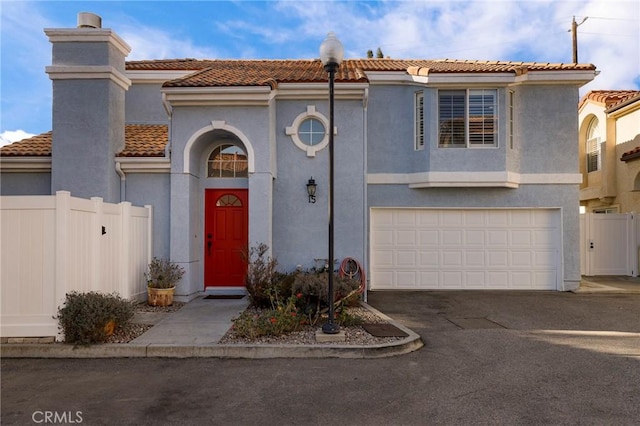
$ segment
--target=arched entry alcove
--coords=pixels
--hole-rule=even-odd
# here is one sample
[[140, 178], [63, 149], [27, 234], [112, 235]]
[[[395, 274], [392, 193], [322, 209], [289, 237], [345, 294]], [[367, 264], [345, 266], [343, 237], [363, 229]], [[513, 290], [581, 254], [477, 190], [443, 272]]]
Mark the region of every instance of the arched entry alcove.
[[270, 238], [271, 220], [270, 206], [272, 190], [272, 179], [263, 179], [264, 173], [255, 173], [255, 152], [251, 141], [240, 130], [221, 121], [213, 121], [208, 125], [192, 133], [176, 156], [172, 158], [171, 197], [171, 259], [180, 259], [187, 272], [175, 294], [189, 300], [209, 288], [230, 292], [244, 291], [244, 271], [242, 253], [248, 249], [252, 241], [264, 241], [270, 244], [270, 239], [261, 238], [266, 228]]

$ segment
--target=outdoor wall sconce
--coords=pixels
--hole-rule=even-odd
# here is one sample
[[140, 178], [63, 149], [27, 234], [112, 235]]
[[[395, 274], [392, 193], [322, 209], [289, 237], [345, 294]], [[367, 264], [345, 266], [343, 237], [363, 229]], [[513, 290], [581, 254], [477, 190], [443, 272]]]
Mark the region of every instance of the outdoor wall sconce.
[[315, 195], [317, 186], [313, 177], [311, 177], [306, 185], [308, 196], [308, 202], [311, 203], [316, 203], [316, 197]]

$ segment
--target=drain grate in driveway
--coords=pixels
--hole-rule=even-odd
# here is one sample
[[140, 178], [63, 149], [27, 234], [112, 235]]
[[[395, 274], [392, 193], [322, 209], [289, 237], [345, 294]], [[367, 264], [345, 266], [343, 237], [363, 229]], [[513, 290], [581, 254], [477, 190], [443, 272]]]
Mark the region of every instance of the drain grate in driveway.
[[408, 334], [403, 331], [395, 326], [391, 324], [385, 323], [376, 323], [374, 324], [363, 324], [362, 327], [370, 334], [376, 337], [408, 337]]
[[446, 319], [462, 329], [504, 329], [507, 328], [497, 323], [486, 318], [448, 318]]

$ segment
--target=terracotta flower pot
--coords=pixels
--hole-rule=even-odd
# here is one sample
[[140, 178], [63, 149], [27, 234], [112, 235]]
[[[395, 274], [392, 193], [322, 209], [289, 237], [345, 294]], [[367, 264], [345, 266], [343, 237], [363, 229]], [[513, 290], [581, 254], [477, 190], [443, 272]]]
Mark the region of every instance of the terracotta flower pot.
[[169, 306], [173, 304], [173, 298], [175, 287], [167, 288], [158, 288], [148, 287], [148, 304], [151, 306]]

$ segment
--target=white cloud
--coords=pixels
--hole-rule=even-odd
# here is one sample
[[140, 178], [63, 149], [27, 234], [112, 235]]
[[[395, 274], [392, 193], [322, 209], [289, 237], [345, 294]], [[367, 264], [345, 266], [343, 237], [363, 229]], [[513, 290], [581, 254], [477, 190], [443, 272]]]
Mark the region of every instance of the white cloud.
[[196, 46], [188, 39], [180, 38], [169, 32], [148, 26], [138, 25], [133, 26], [128, 25], [124, 26], [114, 26], [116, 31], [132, 48], [127, 60], [141, 60], [175, 58], [215, 58], [219, 56], [218, 52], [212, 49]]
[[25, 130], [18, 130], [12, 131], [8, 130], [0, 133], [0, 146], [4, 146], [12, 143], [18, 141], [35, 136], [36, 135], [23, 131]]

